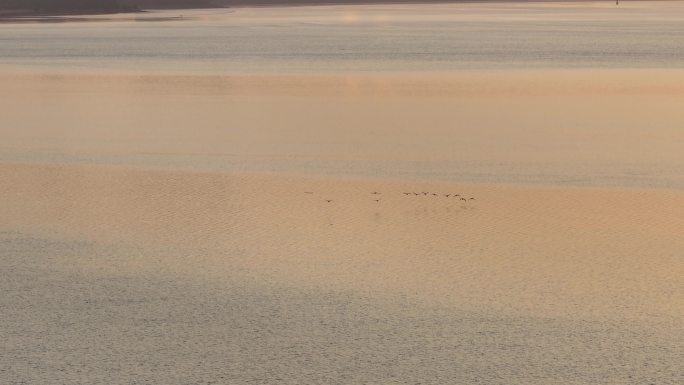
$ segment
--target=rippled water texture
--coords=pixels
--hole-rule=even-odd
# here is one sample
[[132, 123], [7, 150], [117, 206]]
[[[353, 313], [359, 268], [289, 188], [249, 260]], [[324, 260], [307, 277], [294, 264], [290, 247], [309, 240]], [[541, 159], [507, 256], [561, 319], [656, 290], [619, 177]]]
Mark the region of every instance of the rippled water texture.
[[[500, 68], [673, 67], [681, 68], [684, 64], [682, 26], [684, 12], [682, 2], [626, 2], [618, 7], [609, 1], [593, 3], [574, 3], [520, 4], [504, 3], [449, 5], [390, 5], [303, 7], [158, 12], [140, 16], [123, 15], [106, 22], [0, 25], [0, 63], [20, 66], [148, 70], [259, 72], [348, 71], [396, 71]], [[156, 23], [134, 21], [170, 18], [179, 18]]]
[[683, 385], [684, 381], [684, 67], [684, 2], [604, 2], [502, 3], [434, 5], [374, 5], [173, 11], [0, 23], [0, 384], [314, 384]]

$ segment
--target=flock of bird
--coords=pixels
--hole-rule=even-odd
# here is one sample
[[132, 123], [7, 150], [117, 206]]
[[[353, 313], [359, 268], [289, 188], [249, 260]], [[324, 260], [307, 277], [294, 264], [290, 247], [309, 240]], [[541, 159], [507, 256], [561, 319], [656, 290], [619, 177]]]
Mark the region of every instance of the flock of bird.
[[442, 196], [448, 198], [453, 197], [451, 198], [456, 198], [462, 201], [466, 202], [476, 200], [474, 197], [471, 197], [467, 198], [458, 194], [442, 194], [427, 192], [404, 192], [403, 194], [408, 196], [412, 195], [417, 196], [427, 196], [438, 197]]
[[[476, 199], [473, 197], [466, 198], [466, 197], [456, 193], [451, 193], [447, 194], [441, 193], [437, 193], [421, 191], [422, 192], [403, 192], [403, 195], [408, 196], [419, 196], [436, 197], [455, 198], [463, 202], [475, 201]], [[374, 191], [369, 193], [378, 199], [372, 199], [377, 203], [381, 202], [381, 197], [378, 197], [383, 194], [380, 192]], [[325, 202], [330, 203], [334, 201], [331, 199], [325, 199]], [[310, 191], [306, 191], [305, 194], [315, 194]]]

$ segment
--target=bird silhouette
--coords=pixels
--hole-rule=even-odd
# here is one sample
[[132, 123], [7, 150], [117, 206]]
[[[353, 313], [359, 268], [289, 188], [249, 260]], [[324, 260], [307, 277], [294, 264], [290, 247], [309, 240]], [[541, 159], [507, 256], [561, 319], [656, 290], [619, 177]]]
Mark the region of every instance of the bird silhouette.
[[473, 197], [472, 197], [470, 198], [468, 199], [470, 200], [477, 200]]
[[462, 198], [459, 199], [463, 201], [466, 202], [468, 201], [466, 199], [462, 197]]
[[402, 194], [406, 195], [410, 195], [412, 193], [408, 192], [405, 192]]
[[377, 195], [382, 194], [376, 191], [375, 191], [370, 194]]
[[326, 200], [328, 199], [324, 200], [329, 203], [333, 201], [331, 200]]
[[380, 199], [375, 199], [377, 200], [373, 200], [376, 202], [380, 202]]
[[446, 198], [450, 197], [451, 194], [445, 194], [445, 197], [448, 197]]

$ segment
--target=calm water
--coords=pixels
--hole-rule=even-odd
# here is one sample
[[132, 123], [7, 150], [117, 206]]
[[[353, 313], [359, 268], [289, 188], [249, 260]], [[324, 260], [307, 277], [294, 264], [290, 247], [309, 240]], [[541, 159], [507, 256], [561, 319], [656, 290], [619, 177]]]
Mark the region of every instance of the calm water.
[[[0, 187], [0, 293], [0, 384], [132, 384], [428, 383], [443, 384], [684, 384], [681, 289], [678, 210], [662, 221], [657, 213], [682, 207], [676, 198], [649, 206], [651, 198], [601, 204], [566, 191], [555, 201], [549, 193], [511, 197], [506, 190], [463, 211], [443, 211], [438, 200], [396, 210], [403, 195], [368, 209], [368, 220], [356, 221], [357, 200], [323, 207], [302, 204], [303, 188], [272, 189], [214, 175], [124, 172], [124, 176], [66, 167], [34, 172], [31, 167], [3, 165]], [[339, 6], [157, 12], [80, 19], [76, 22], [0, 23], [0, 162], [101, 164], [166, 168], [435, 179], [479, 182], [684, 189], [684, 2], [612, 2], [590, 3]], [[417, 289], [444, 294], [454, 303], [425, 304]], [[397, 293], [373, 291], [384, 282]]]
[[[0, 24], [0, 64], [27, 67], [66, 67], [103, 69], [239, 72], [431, 70], [546, 67], [555, 68], [580, 67], [684, 67], [684, 5], [677, 2], [627, 2], [618, 7], [608, 1], [589, 5], [565, 4], [499, 4], [302, 7], [291, 8], [184, 11], [157, 12], [140, 16], [121, 15], [113, 20], [81, 23]], [[146, 21], [179, 18], [154, 23]]]
[[[684, 90], [684, 2], [628, 2], [619, 6], [609, 3], [559, 3], [341, 6], [167, 11], [77, 18], [72, 22], [54, 18], [40, 23], [0, 23], [0, 77], [5, 91], [0, 98], [6, 109], [1, 127], [0, 159], [12, 161], [75, 162], [258, 171], [430, 178], [465, 181], [684, 188], [684, 169], [681, 100]], [[67, 72], [68, 78], [43, 75]], [[34, 114], [37, 102], [42, 114]]]

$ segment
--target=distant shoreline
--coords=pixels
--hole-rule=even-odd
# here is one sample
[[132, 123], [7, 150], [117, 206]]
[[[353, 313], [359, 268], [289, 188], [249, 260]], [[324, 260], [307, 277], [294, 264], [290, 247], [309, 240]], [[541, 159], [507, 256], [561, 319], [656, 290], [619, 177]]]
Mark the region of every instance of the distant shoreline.
[[24, 9], [12, 9], [4, 10], [0, 9], [0, 20], [30, 18], [69, 16], [78, 16], [101, 15], [124, 13], [133, 13], [144, 12], [141, 9], [133, 7], [124, 7], [120, 8], [96, 9], [55, 10], [51, 11]]
[[[370, 5], [393, 4], [428, 4], [491, 3], [547, 3], [551, 2], [558, 3], [575, 3], [588, 2], [592, 0], [431, 0], [427, 1], [413, 0], [316, 0], [312, 1], [302, 0], [259, 0], [255, 1], [245, 0], [219, 0], [212, 6], [204, 6], [196, 4], [154, 7], [125, 7], [110, 9], [73, 10], [55, 11], [36, 11], [28, 9], [0, 10], [0, 21], [38, 21], [42, 18], [53, 18], [73, 16], [91, 16], [130, 13], [143, 13], [147, 11], [162, 10], [203, 9], [216, 8], [214, 9], [261, 7], [288, 7], [342, 5]], [[635, 0], [622, 0], [631, 2]]]

